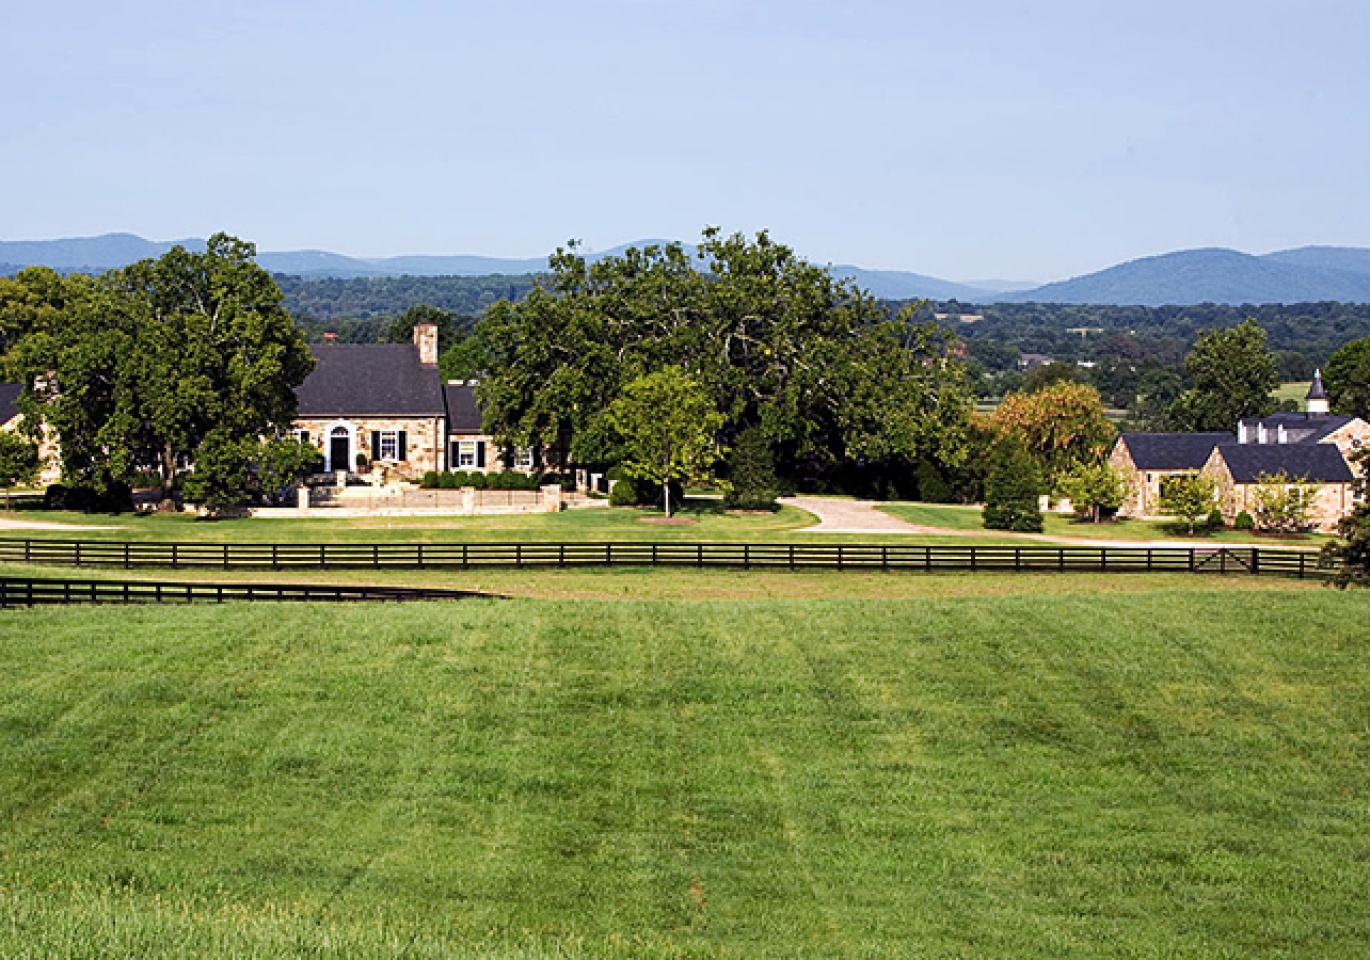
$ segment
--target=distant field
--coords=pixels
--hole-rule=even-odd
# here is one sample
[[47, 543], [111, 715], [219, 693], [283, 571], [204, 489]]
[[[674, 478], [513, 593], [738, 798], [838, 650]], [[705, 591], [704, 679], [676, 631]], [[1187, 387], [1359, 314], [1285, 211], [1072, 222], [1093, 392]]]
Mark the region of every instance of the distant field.
[[1277, 387], [1273, 395], [1277, 401], [1292, 400], [1302, 404], [1306, 397], [1311, 381], [1303, 381], [1301, 382], [1286, 382]]
[[[5, 612], [0, 621], [0, 955], [7, 958], [378, 957], [1362, 957], [1370, 952], [1367, 725], [1370, 720], [1370, 595], [1290, 585], [1252, 595], [1215, 581], [1061, 578], [1055, 595], [1034, 594], [1032, 579], [999, 577], [1009, 592], [886, 600], [642, 601], [483, 601], [405, 606], [109, 608]], [[883, 578], [888, 582], [954, 588], [966, 578]], [[1110, 589], [1113, 583], [1150, 584], [1143, 592]]]

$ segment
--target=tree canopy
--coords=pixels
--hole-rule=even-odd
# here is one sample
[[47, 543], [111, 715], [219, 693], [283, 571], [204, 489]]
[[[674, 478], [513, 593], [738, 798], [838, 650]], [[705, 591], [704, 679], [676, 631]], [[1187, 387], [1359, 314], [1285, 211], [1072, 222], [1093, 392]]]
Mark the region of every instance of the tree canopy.
[[1266, 332], [1253, 318], [1230, 329], [1209, 331], [1201, 335], [1185, 361], [1185, 369], [1193, 385], [1172, 404], [1170, 418], [1175, 429], [1189, 431], [1234, 430], [1239, 419], [1268, 416], [1275, 411], [1276, 405], [1272, 392], [1280, 383], [1276, 359], [1267, 347]]
[[96, 278], [75, 275], [65, 279], [45, 270], [23, 271], [0, 296], [0, 301], [11, 305], [6, 323], [9, 368], [25, 383], [18, 406], [32, 422], [46, 421], [60, 443], [64, 482], [104, 494], [132, 484], [140, 470], [156, 470], [165, 494], [171, 494], [181, 474], [194, 468], [196, 489], [203, 501], [217, 506], [239, 501], [250, 488], [243, 476], [271, 474], [258, 469], [264, 455], [275, 463], [289, 462], [288, 452], [259, 448], [261, 444], [295, 443], [285, 438], [296, 410], [294, 390], [313, 366], [306, 344], [282, 305], [282, 294], [270, 275], [254, 263], [254, 245], [217, 233], [200, 254], [177, 247], [156, 260], [142, 261]]
[[951, 354], [952, 337], [936, 324], [912, 322], [910, 312], [892, 321], [881, 304], [762, 233], [753, 239], [707, 230], [695, 263], [680, 245], [651, 246], [589, 263], [570, 246], [551, 257], [551, 275], [519, 302], [493, 305], [478, 326], [491, 371], [481, 390], [489, 431], [517, 445], [566, 446], [575, 463], [609, 462], [618, 458], [613, 432], [606, 427], [605, 412], [629, 381], [672, 365], [700, 384], [723, 419], [720, 435], [725, 443], [747, 428], [758, 427], [775, 450], [777, 470], [792, 477], [814, 475], [843, 462], [878, 463], [932, 456], [953, 464], [965, 457], [965, 438], [973, 397], [962, 367]]

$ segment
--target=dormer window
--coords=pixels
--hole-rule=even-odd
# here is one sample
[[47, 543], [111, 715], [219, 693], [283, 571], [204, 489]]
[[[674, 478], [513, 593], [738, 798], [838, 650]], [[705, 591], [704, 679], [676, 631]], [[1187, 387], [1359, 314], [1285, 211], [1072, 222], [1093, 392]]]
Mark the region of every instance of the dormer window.
[[1238, 443], [1245, 444], [1249, 442], [1248, 429], [1247, 425], [1245, 421], [1239, 421], [1238, 428]]
[[1288, 443], [1288, 436], [1286, 428], [1284, 424], [1280, 424], [1278, 427], [1277, 436], [1277, 442], [1281, 444]]
[[1269, 442], [1266, 425], [1263, 422], [1258, 424], [1257, 443], [1260, 444], [1265, 444]]

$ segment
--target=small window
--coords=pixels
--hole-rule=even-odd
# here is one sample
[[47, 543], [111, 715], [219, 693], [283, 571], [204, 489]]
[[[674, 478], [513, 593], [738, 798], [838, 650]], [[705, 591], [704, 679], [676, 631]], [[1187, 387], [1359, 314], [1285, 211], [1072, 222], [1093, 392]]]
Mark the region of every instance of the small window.
[[303, 444], [309, 444], [311, 440], [310, 433], [306, 430], [296, 430], [296, 439]]
[[476, 441], [460, 441], [458, 444], [458, 450], [457, 467], [461, 469], [468, 469], [476, 466]]
[[533, 452], [531, 448], [515, 448], [513, 460], [513, 465], [515, 469], [531, 470], [533, 467]]
[[399, 450], [398, 431], [386, 430], [380, 432], [380, 459], [394, 461], [399, 459]]

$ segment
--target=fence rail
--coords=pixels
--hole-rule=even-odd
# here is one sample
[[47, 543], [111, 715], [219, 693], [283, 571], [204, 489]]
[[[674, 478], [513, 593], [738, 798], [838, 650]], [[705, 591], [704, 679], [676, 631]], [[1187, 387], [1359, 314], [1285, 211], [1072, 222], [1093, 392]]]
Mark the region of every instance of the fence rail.
[[85, 566], [298, 570], [467, 568], [480, 566], [551, 567], [606, 565], [866, 570], [977, 571], [1045, 571], [1245, 573], [1306, 577], [1327, 575], [1317, 552], [1285, 547], [1143, 547], [1023, 545], [930, 545], [912, 544], [667, 542], [379, 543], [185, 543], [0, 539], [0, 561]]
[[330, 602], [452, 600], [484, 595], [469, 591], [388, 587], [286, 584], [202, 583], [140, 581], [80, 580], [1, 577], [0, 582], [0, 607], [76, 604], [189, 603], [198, 602], [259, 601]]

